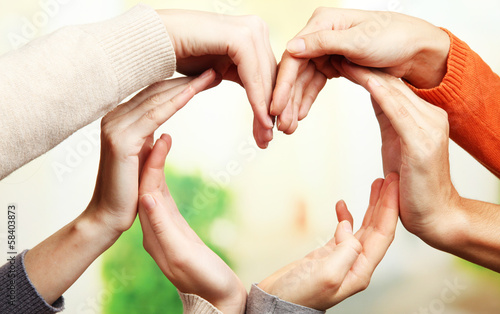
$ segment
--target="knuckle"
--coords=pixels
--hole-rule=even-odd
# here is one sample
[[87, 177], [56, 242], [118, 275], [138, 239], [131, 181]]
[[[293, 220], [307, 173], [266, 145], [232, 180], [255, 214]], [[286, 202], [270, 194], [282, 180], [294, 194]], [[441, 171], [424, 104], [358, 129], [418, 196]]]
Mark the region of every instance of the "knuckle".
[[153, 106], [157, 106], [157, 105], [161, 104], [161, 100], [162, 100], [161, 94], [154, 94], [147, 99], [147, 103]]
[[363, 291], [367, 289], [370, 283], [370, 277], [368, 276], [361, 278], [358, 289], [358, 292]]
[[156, 107], [147, 111], [144, 116], [147, 119], [152, 121], [156, 123], [156, 122], [158, 115], [158, 110]]
[[389, 90], [389, 94], [394, 97], [399, 97], [403, 96], [403, 93], [397, 88], [394, 87], [392, 88], [387, 89]]
[[247, 18], [247, 23], [251, 26], [257, 28], [262, 28], [266, 24], [262, 18], [256, 15], [248, 15]]
[[340, 288], [342, 281], [343, 278], [336, 272], [332, 274], [324, 277], [322, 285], [321, 285], [325, 291], [328, 291], [331, 295], [335, 292]]
[[119, 155], [120, 153], [123, 141], [120, 140], [119, 132], [114, 129], [105, 126], [102, 132], [101, 133], [101, 142], [103, 146], [109, 152], [114, 155]]
[[321, 15], [328, 11], [330, 9], [328, 8], [323, 6], [319, 6], [321, 7], [316, 8], [313, 14], [313, 16]]
[[326, 37], [324, 32], [317, 32], [315, 36], [315, 40], [318, 47], [318, 48], [323, 49], [323, 50], [328, 48], [328, 46], [329, 42], [327, 37]]

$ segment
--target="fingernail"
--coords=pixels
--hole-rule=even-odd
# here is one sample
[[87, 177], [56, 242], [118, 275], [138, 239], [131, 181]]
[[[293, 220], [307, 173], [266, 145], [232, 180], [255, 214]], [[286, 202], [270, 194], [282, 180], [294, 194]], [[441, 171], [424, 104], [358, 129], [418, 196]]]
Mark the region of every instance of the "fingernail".
[[267, 128], [269, 129], [272, 129], [274, 127], [274, 123], [272, 117], [268, 115], [266, 119], [267, 124]]
[[210, 69], [206, 71], [198, 78], [202, 79], [207, 78], [212, 73], [213, 69]]
[[279, 119], [278, 118], [277, 125], [277, 129], [280, 130], [280, 127], [281, 123]]
[[144, 206], [146, 210], [151, 210], [155, 208], [156, 207], [156, 203], [154, 199], [151, 195], [147, 194], [141, 197], [141, 202], [143, 206]]
[[352, 232], [352, 228], [349, 222], [348, 221], [344, 221], [342, 222], [343, 226], [342, 226], [345, 231], [352, 234], [353, 230]]
[[291, 53], [300, 53], [305, 51], [306, 49], [306, 45], [304, 39], [292, 39], [287, 45], [287, 50]]

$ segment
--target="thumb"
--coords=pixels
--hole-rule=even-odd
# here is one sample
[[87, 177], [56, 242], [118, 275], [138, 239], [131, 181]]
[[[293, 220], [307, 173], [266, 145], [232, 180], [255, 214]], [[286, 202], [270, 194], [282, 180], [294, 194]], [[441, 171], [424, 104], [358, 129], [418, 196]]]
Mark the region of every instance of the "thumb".
[[348, 30], [324, 30], [304, 35], [298, 36], [291, 40], [287, 45], [287, 51], [293, 56], [299, 58], [314, 58], [326, 55], [341, 55], [348, 57], [354, 52], [352, 48], [353, 47], [352, 43], [353, 38], [347, 34]]

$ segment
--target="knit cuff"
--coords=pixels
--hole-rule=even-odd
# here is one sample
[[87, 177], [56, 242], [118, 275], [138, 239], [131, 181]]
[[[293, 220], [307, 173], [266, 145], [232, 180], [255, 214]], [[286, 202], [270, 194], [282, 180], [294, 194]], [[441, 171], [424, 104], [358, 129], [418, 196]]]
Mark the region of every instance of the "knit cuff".
[[326, 312], [306, 307], [285, 301], [273, 295], [269, 294], [263, 290], [255, 284], [253, 284], [248, 297], [247, 303], [246, 314], [259, 314], [263, 313], [270, 314], [285, 314], [289, 313], [300, 314], [323, 314]]
[[178, 291], [180, 297], [183, 304], [184, 309], [183, 314], [222, 314], [222, 312], [220, 311], [210, 303], [204, 299], [196, 295], [192, 294], [185, 294], [180, 291]]
[[147, 5], [139, 4], [120, 16], [101, 23], [84, 25], [79, 28], [92, 35], [97, 41], [109, 59], [110, 64], [116, 75], [118, 86], [118, 102], [138, 90], [153, 83], [157, 82], [173, 75], [176, 68], [176, 58], [174, 48], [166, 29], [159, 15]]
[[2, 294], [2, 296], [7, 298], [0, 303], [0, 313], [36, 313], [43, 314], [56, 313], [62, 311], [64, 308], [64, 300], [62, 296], [51, 305], [49, 305], [37, 291], [30, 280], [25, 268], [24, 259], [27, 250], [25, 250], [15, 258], [15, 260], [9, 262], [0, 268], [0, 280], [3, 286], [1, 290], [6, 289]]
[[463, 84], [463, 77], [467, 63], [468, 53], [470, 49], [466, 43], [462, 41], [450, 32], [449, 30], [442, 28], [449, 36], [451, 41], [450, 49], [447, 62], [447, 72], [440, 85], [431, 89], [419, 89], [407, 82], [406, 83], [418, 96], [435, 105], [445, 104], [449, 103], [458, 98]]

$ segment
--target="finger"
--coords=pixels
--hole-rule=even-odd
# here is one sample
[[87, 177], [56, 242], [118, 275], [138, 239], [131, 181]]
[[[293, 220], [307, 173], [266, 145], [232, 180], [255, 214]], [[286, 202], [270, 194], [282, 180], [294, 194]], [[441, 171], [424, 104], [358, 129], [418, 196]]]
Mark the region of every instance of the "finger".
[[142, 172], [139, 190], [140, 195], [148, 193], [158, 192], [164, 192], [158, 188], [160, 187], [166, 186], [164, 170], [165, 166], [165, 161], [172, 144], [172, 140], [170, 136], [164, 133], [156, 142], [145, 163]]
[[281, 115], [284, 110], [287, 106], [292, 96], [292, 89], [299, 74], [301, 68], [305, 68], [307, 66], [308, 60], [298, 59], [292, 57], [286, 52], [285, 52], [280, 63], [276, 82], [276, 86], [272, 96], [272, 101], [270, 111], [271, 115], [277, 116]]
[[327, 78], [320, 71], [316, 71], [313, 78], [310, 83], [305, 90], [303, 98], [302, 103], [299, 110], [298, 119], [300, 121], [304, 119], [308, 114], [311, 108], [317, 97], [326, 84]]
[[296, 58], [314, 58], [326, 55], [343, 55], [348, 57], [355, 52], [355, 46], [351, 43], [353, 42], [352, 33], [348, 30], [322, 30], [297, 36], [287, 43], [287, 50], [290, 54], [292, 56]]
[[254, 137], [259, 148], [264, 149], [268, 147], [270, 141], [272, 141], [273, 137], [273, 130], [271, 129], [267, 129], [261, 126], [260, 126], [259, 122], [256, 117], [254, 117], [253, 128], [253, 133]]
[[270, 44], [269, 37], [269, 32], [267, 26], [264, 24], [260, 24], [261, 36], [256, 36], [256, 47], [259, 58], [261, 62], [260, 69], [263, 74], [264, 78], [264, 85], [268, 115], [269, 113], [269, 108], [276, 78], [276, 73], [277, 65], [275, 57]]
[[129, 113], [134, 116], [138, 112], [142, 113], [139, 119], [131, 124], [125, 131], [139, 136], [144, 137], [152, 133], [160, 126], [179, 110], [183, 108], [196, 94], [202, 91], [214, 81], [215, 77], [215, 73], [213, 70], [209, 70], [196, 79], [191, 82], [185, 87], [183, 91], [175, 95], [168, 91], [163, 94], [159, 94], [159, 98], [155, 101], [159, 104], [153, 108], [146, 102], [145, 102]]
[[[270, 70], [268, 67], [262, 67], [262, 60], [260, 60], [255, 43], [252, 43], [250, 53], [244, 53], [239, 56], [235, 57], [233, 61], [238, 65], [238, 72], [245, 89], [254, 113], [262, 127], [269, 129], [273, 129], [273, 123], [269, 111], [269, 102], [266, 101], [270, 98], [271, 92], [270, 88], [266, 96], [266, 85], [271, 85]], [[268, 60], [264, 63], [267, 64]]]
[[312, 59], [313, 63], [316, 65], [316, 69], [329, 79], [335, 78], [340, 76], [340, 74], [337, 70], [332, 64], [331, 59], [334, 58], [344, 58], [340, 56], [332, 56], [326, 55], [324, 56]]
[[385, 180], [380, 178], [374, 181], [371, 186], [370, 198], [369, 199], [369, 204], [362, 223], [360, 230], [356, 234], [357, 239], [361, 239], [366, 229], [369, 225], [372, 219], [373, 213], [380, 196]]
[[144, 206], [142, 205], [140, 200], [138, 213], [142, 231], [143, 235], [143, 245], [146, 250], [160, 267], [161, 269], [168, 270], [167, 260], [162, 248], [159, 243], [157, 238], [151, 227], [149, 220], [144, 210]]
[[362, 244], [366, 239], [366, 237], [370, 235], [374, 226], [374, 222], [379, 218], [379, 213], [381, 206], [380, 206], [382, 199], [386, 192], [389, 186], [393, 181], [398, 179], [398, 176], [395, 174], [389, 174], [383, 182], [377, 197], [370, 198], [370, 204], [368, 209], [359, 234], [355, 234]]
[[151, 135], [147, 137], [138, 155], [139, 160], [139, 164], [138, 173], [140, 179], [143, 167], [149, 156], [150, 152], [151, 152], [154, 145], [154, 134], [151, 134]]
[[389, 120], [375, 99], [371, 95], [371, 100], [375, 115], [379, 124], [380, 130], [382, 132], [388, 128], [392, 128], [392, 126]]
[[336, 213], [338, 222], [347, 221], [353, 226], [353, 218], [347, 207], [347, 206], [344, 200], [340, 200], [342, 201], [337, 202], [336, 207]]
[[113, 117], [111, 118], [116, 118], [128, 112], [136, 107], [150, 97], [154, 95], [159, 94], [176, 87], [186, 85], [197, 77], [180, 77], [182, 78], [171, 79], [157, 82], [147, 87], [140, 92], [127, 102], [119, 106], [116, 111], [117, 112], [113, 111]]
[[295, 131], [298, 126], [299, 115], [299, 111], [302, 103], [304, 92], [305, 90], [312, 80], [314, 76], [316, 70], [315, 66], [313, 62], [309, 62], [307, 67], [299, 76], [296, 82], [294, 91], [295, 91], [293, 99], [293, 109], [292, 122], [289, 128], [284, 130], [284, 134], [291, 134]]
[[421, 115], [415, 108], [408, 98], [397, 89], [393, 87], [387, 82], [385, 78], [365, 68], [351, 65], [344, 66], [344, 68], [349, 74], [353, 76], [358, 83], [368, 90], [373, 97], [380, 106], [390, 121], [392, 126], [406, 145], [415, 146], [417, 142], [423, 140], [422, 135], [420, 132], [421, 129], [414, 116], [419, 116], [421, 121]]
[[352, 225], [347, 221], [342, 221], [337, 227], [334, 238], [330, 242], [325, 245], [324, 252], [328, 254], [324, 267], [325, 267], [324, 271], [325, 275], [330, 274], [334, 275], [334, 282], [340, 285], [344, 280], [347, 274], [358, 258], [362, 251], [362, 246], [352, 233]]
[[[279, 131], [283, 131], [289, 128], [293, 119], [293, 97], [291, 97], [288, 102], [288, 103], [282, 112], [278, 117], [277, 128]], [[295, 91], [295, 86], [293, 86], [291, 91], [291, 95], [294, 95]]]
[[382, 259], [394, 238], [399, 212], [399, 181], [395, 180], [390, 183], [386, 191], [382, 196], [378, 205], [380, 208], [377, 219], [374, 220], [372, 230], [362, 243], [365, 254], [373, 271], [375, 268]]
[[217, 76], [213, 70], [207, 70], [200, 76], [191, 80], [184, 84], [171, 85], [172, 88], [163, 91], [159, 93], [153, 94], [148, 97], [125, 114], [115, 118], [115, 123], [118, 123], [126, 128], [131, 125], [138, 120], [147, 112], [170, 100], [173, 96], [180, 93], [190, 86], [199, 86], [200, 82], [200, 79], [205, 79], [208, 77], [212, 82], [203, 87], [203, 90], [214, 83], [215, 79]]

